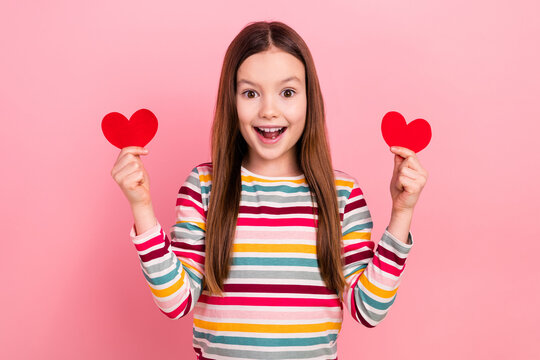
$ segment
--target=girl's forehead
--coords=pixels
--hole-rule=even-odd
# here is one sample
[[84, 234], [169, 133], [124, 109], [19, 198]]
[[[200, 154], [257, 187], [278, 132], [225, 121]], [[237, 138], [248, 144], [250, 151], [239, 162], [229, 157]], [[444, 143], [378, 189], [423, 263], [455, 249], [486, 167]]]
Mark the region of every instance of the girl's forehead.
[[260, 82], [271, 83], [281, 83], [289, 81], [304, 83], [305, 72], [303, 63], [294, 56], [282, 50], [277, 51], [267, 51], [254, 54], [245, 59], [238, 69], [237, 76], [237, 84], [245, 83], [255, 85]]

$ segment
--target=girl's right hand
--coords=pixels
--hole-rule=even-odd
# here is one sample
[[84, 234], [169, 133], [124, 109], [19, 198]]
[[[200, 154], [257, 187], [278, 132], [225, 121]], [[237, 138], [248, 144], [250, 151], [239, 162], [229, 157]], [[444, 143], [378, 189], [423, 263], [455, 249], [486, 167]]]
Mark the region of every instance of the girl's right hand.
[[111, 175], [118, 184], [132, 207], [139, 205], [148, 205], [151, 203], [149, 183], [149, 177], [139, 156], [148, 154], [148, 150], [142, 147], [134, 146], [122, 148], [111, 171]]

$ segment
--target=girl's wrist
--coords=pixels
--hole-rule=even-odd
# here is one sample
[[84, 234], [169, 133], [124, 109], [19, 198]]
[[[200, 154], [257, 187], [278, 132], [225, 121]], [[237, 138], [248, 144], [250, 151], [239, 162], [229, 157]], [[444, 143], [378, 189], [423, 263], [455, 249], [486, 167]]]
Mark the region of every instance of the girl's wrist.
[[396, 217], [407, 217], [411, 216], [411, 218], [414, 211], [414, 209], [413, 208], [405, 209], [399, 208], [395, 208], [393, 207], [391, 212], [391, 216]]

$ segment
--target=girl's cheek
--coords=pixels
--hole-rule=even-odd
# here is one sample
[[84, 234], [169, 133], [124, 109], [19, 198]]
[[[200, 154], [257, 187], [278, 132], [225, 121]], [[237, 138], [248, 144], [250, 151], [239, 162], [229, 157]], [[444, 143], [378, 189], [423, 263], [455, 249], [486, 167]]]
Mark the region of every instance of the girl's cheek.
[[291, 119], [299, 120], [297, 119], [300, 119], [305, 118], [306, 112], [306, 104], [303, 104], [299, 102], [298, 103], [292, 104], [285, 109], [283, 113]]

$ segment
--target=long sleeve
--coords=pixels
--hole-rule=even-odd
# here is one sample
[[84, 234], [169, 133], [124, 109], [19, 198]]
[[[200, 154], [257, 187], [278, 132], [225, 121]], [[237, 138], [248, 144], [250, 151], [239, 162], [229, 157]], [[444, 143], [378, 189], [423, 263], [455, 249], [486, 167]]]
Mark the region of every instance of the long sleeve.
[[130, 236], [139, 256], [143, 274], [150, 289], [155, 303], [164, 314], [173, 320], [183, 317], [192, 310], [200, 295], [204, 273], [205, 245], [205, 213], [201, 193], [201, 186], [196, 166], [188, 176], [178, 192], [176, 204], [176, 223], [170, 229], [170, 240], [158, 221], [154, 227], [136, 236], [134, 223], [131, 228]]
[[370, 328], [379, 324], [386, 316], [397, 295], [397, 291], [405, 268], [405, 262], [413, 243], [412, 233], [408, 233], [408, 243], [404, 244], [390, 233], [387, 227], [374, 252], [375, 244], [371, 239], [371, 233], [373, 226], [371, 215], [362, 192], [355, 178], [354, 185], [351, 191], [345, 207], [342, 224], [343, 244], [343, 254], [345, 258], [344, 275], [350, 287], [343, 293], [343, 301], [354, 320]]

